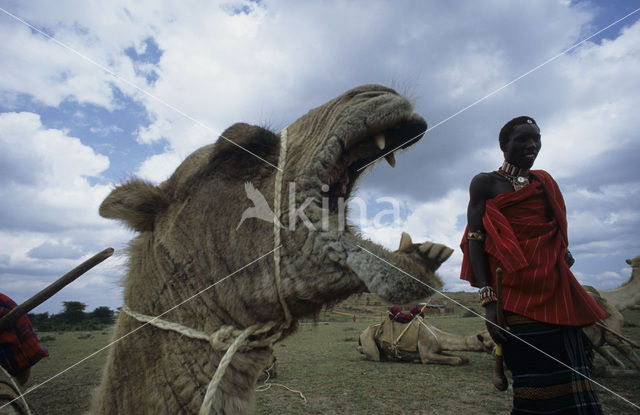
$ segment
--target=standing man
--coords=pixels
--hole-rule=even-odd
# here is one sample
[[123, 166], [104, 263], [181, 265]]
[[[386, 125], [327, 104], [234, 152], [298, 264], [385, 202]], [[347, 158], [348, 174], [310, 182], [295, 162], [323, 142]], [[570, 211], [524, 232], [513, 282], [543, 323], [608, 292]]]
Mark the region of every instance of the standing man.
[[[505, 363], [513, 375], [513, 414], [551, 413], [574, 414], [602, 414], [600, 405], [589, 380], [593, 350], [581, 327], [603, 319], [605, 314], [585, 291], [570, 271], [573, 260], [568, 250], [566, 209], [559, 187], [550, 175], [542, 170], [530, 170], [541, 148], [540, 128], [531, 117], [521, 116], [510, 121], [500, 130], [499, 141], [505, 161], [497, 171], [477, 174], [471, 181], [468, 211], [468, 225], [461, 243], [464, 254], [461, 277], [480, 289], [481, 303], [485, 307], [488, 330], [496, 343], [502, 345]], [[497, 327], [496, 268], [502, 268], [502, 304], [508, 333]]]

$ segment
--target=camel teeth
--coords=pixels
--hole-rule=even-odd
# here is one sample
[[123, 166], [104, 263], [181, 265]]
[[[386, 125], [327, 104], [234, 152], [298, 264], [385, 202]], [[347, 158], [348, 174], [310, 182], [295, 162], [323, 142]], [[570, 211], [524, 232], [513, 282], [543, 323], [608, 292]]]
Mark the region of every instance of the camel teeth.
[[374, 137], [374, 141], [379, 149], [382, 150], [385, 148], [386, 144], [386, 139], [383, 133], [377, 133]]
[[409, 234], [405, 232], [402, 232], [401, 237], [400, 243], [398, 251], [403, 252], [408, 250], [412, 245], [413, 244], [411, 238]]
[[392, 152], [384, 156], [385, 159], [392, 168], [394, 168], [396, 163], [394, 153]]
[[430, 242], [426, 242], [421, 245], [420, 244], [419, 251], [424, 254], [428, 252], [431, 248], [433, 245], [434, 244]]

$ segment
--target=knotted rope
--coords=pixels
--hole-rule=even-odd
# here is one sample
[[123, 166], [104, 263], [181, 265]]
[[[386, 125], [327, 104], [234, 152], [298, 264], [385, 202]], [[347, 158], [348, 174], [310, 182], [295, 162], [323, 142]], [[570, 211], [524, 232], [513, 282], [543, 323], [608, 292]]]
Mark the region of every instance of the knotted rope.
[[[269, 332], [277, 324], [274, 322], [269, 322], [262, 324], [255, 324], [243, 330], [240, 330], [228, 325], [222, 326], [211, 335], [206, 333], [183, 325], [133, 311], [125, 305], [120, 309], [128, 315], [141, 322], [146, 323], [165, 330], [170, 330], [191, 338], [208, 341], [213, 349], [219, 352], [227, 350], [233, 345], [237, 338], [245, 333], [249, 333], [247, 337], [252, 335], [259, 336]], [[243, 351], [269, 346], [275, 342], [281, 334], [281, 329], [267, 337], [256, 340], [246, 341], [238, 350]]]
[[275, 367], [275, 361], [270, 367], [264, 370], [266, 374], [266, 378], [262, 385], [258, 386], [256, 389], [257, 392], [265, 392], [273, 386], [277, 386], [282, 387], [291, 392], [299, 395], [305, 404], [307, 403], [307, 399], [301, 391], [295, 390], [285, 385], [278, 383], [273, 383], [269, 382], [271, 375], [270, 371]]
[[234, 355], [238, 351], [247, 351], [255, 348], [270, 347], [282, 334], [281, 330], [277, 331], [270, 335], [257, 340], [247, 340], [251, 336], [257, 336], [266, 334], [275, 326], [275, 322], [270, 322], [263, 324], [257, 324], [250, 326], [243, 330], [239, 330], [231, 326], [223, 326], [210, 335], [201, 331], [155, 317], [135, 312], [124, 305], [121, 309], [124, 313], [141, 322], [166, 330], [170, 330], [191, 338], [207, 341], [215, 351], [226, 351], [217, 368], [208, 386], [199, 414], [204, 415], [209, 413], [216, 390], [224, 374]]

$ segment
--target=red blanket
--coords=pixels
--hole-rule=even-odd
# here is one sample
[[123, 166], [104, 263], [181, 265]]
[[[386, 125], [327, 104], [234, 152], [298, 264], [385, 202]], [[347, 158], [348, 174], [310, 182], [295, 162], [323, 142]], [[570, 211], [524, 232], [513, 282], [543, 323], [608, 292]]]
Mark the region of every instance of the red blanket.
[[[551, 176], [543, 170], [531, 171], [534, 179], [531, 184], [518, 191], [501, 194], [487, 201], [483, 223], [486, 232], [485, 249], [489, 257], [491, 285], [495, 288], [495, 271], [500, 266], [503, 270], [502, 285], [504, 309], [546, 323], [576, 326], [588, 325], [605, 317], [604, 313], [576, 280], [564, 259], [568, 244], [567, 235], [566, 208], [559, 188]], [[460, 244], [464, 254], [461, 274], [461, 278], [475, 285], [468, 253], [467, 229]]]
[[[48, 351], [40, 347], [37, 341], [37, 337], [27, 316], [23, 315], [17, 321], [14, 327], [6, 331], [0, 333], [0, 363], [11, 375], [16, 376], [36, 363], [42, 358], [48, 356]], [[17, 306], [10, 298], [0, 293], [0, 316], [4, 315]]]

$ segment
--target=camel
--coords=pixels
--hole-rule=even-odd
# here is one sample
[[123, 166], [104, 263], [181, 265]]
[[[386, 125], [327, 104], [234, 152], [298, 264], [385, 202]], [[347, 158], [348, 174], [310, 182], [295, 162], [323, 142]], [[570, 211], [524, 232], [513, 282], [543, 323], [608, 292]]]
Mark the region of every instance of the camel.
[[491, 353], [495, 345], [489, 334], [486, 330], [470, 335], [459, 335], [440, 330], [418, 315], [411, 322], [404, 324], [386, 318], [380, 323], [369, 326], [360, 335], [357, 350], [369, 360], [375, 361], [392, 360], [415, 362], [425, 364], [440, 364], [456, 366], [468, 363], [467, 357], [450, 354], [444, 351], [474, 351]]
[[592, 325], [583, 328], [583, 331], [587, 336], [593, 345], [595, 351], [599, 353], [613, 367], [599, 370], [603, 374], [633, 374], [633, 371], [628, 371], [627, 366], [603, 346], [610, 345], [620, 352], [624, 357], [628, 359], [635, 368], [636, 374], [640, 374], [640, 359], [633, 349], [638, 346], [621, 335], [624, 319], [621, 313], [599, 294], [599, 291], [589, 286], [584, 286], [586, 290], [606, 313], [606, 317]]
[[[346, 223], [346, 202], [360, 175], [380, 158], [395, 166], [394, 150], [409, 148], [426, 132], [426, 121], [414, 112], [412, 102], [390, 89], [379, 85], [365, 85], [353, 89], [308, 112], [278, 134], [261, 127], [240, 123], [230, 126], [217, 141], [191, 153], [168, 179], [157, 186], [135, 178], [118, 186], [104, 199], [99, 212], [104, 217], [118, 220], [138, 233], [128, 248], [128, 270], [123, 282], [124, 305], [118, 317], [113, 335], [118, 341], [110, 348], [101, 383], [95, 394], [91, 411], [95, 414], [153, 413], [158, 414], [192, 413], [243, 414], [253, 411], [255, 381], [272, 356], [274, 343], [294, 333], [301, 317], [317, 316], [322, 309], [358, 292], [373, 292], [390, 302], [403, 303], [425, 298], [443, 286], [435, 271], [452, 253], [436, 243], [413, 244], [403, 251], [392, 252], [361, 237]], [[274, 214], [273, 220], [251, 213], [241, 217], [248, 207], [269, 210], [256, 205], [254, 189], [264, 196]], [[251, 187], [252, 200], [246, 198]]]
[[626, 263], [632, 267], [632, 274], [629, 280], [625, 283], [617, 288], [610, 290], [598, 290], [600, 296], [619, 311], [622, 311], [630, 307], [640, 303], [640, 255], [639, 255], [632, 259], [627, 259]]
[[[585, 289], [606, 313], [606, 317], [597, 323], [583, 328], [584, 332], [594, 346], [594, 350], [600, 354], [611, 365], [603, 368], [598, 368], [598, 372], [602, 375], [616, 376], [621, 375], [640, 375], [640, 358], [634, 350], [640, 346], [621, 335], [625, 317], [620, 312], [640, 302], [640, 255], [625, 261], [632, 266], [632, 274], [628, 282], [613, 290], [599, 290], [589, 286], [584, 286]], [[614, 348], [632, 364], [633, 370], [604, 347], [608, 344]]]
[[[467, 357], [448, 354], [444, 351], [477, 351], [492, 352], [495, 345], [486, 329], [475, 334], [463, 336], [440, 330], [417, 314], [410, 322], [405, 324], [386, 318], [380, 323], [369, 326], [360, 334], [357, 348], [367, 359], [375, 361], [388, 360], [397, 360], [430, 364], [462, 365], [468, 362]], [[413, 244], [409, 235], [403, 232], [398, 252], [414, 251], [417, 244]], [[451, 255], [449, 248], [442, 246], [441, 248], [447, 256]], [[416, 251], [420, 252], [420, 246]]]

